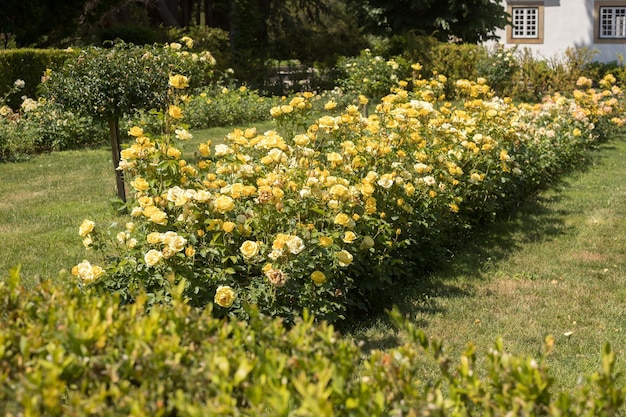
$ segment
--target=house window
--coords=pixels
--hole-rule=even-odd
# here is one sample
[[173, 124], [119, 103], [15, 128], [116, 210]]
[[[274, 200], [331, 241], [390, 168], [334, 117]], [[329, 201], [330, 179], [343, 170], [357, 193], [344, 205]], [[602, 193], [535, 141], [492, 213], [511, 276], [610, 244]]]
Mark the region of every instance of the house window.
[[596, 0], [594, 3], [594, 43], [615, 43], [622, 44], [626, 43], [626, 0]]
[[511, 25], [507, 27], [507, 43], [512, 44], [543, 44], [544, 26], [543, 22], [544, 18], [544, 6], [543, 1], [537, 0], [516, 0], [514, 1], [508, 1], [509, 5], [507, 10], [511, 17]]
[[538, 7], [512, 7], [512, 38], [538, 38]]
[[600, 7], [600, 14], [599, 18], [600, 22], [599, 27], [599, 38], [604, 39], [626, 39], [626, 6], [622, 7]]

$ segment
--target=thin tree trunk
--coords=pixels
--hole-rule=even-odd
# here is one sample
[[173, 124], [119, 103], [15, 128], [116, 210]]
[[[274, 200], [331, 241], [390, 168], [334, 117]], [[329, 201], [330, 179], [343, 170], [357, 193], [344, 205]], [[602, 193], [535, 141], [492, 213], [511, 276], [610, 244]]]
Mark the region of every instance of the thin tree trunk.
[[109, 118], [108, 123], [109, 124], [113, 163], [116, 177], [117, 192], [119, 197], [122, 201], [126, 202], [126, 197], [124, 180], [122, 171], [118, 169], [120, 161], [120, 152], [119, 127], [119, 123], [118, 119], [114, 118]]

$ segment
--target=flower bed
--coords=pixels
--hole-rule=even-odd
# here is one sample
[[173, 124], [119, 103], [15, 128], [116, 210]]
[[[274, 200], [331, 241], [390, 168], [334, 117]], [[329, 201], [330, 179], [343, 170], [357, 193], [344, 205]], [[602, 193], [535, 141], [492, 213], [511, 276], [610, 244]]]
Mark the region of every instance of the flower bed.
[[[129, 129], [136, 142], [122, 152], [122, 166], [135, 192], [128, 208], [133, 220], [122, 228], [102, 228], [86, 220], [79, 231], [87, 248], [99, 254], [98, 268], [86, 260], [72, 270], [81, 284], [120, 294], [123, 302], [132, 302], [141, 289], [148, 293], [150, 303], [170, 301], [172, 289], [183, 282], [186, 296], [194, 306], [215, 303], [214, 314], [246, 318], [249, 307], [255, 305], [264, 313], [292, 320], [306, 309], [320, 319], [334, 321], [343, 318], [349, 308], [368, 308], [399, 280], [419, 278], [422, 271], [441, 259], [437, 253], [465, 230], [496, 215], [576, 166], [611, 123], [620, 125], [620, 91], [608, 76], [601, 81], [602, 91], [592, 89], [584, 78], [573, 98], [555, 96], [538, 105], [514, 105], [510, 100], [494, 97], [484, 81], [459, 80], [455, 85], [463, 100], [448, 103], [443, 96], [445, 77], [401, 81], [367, 118], [355, 104], [339, 110], [331, 104], [313, 124], [305, 124], [316, 96], [306, 92], [270, 110], [282, 131], [233, 130], [221, 144], [203, 143], [194, 155], [183, 156], [176, 144], [192, 135], [184, 128], [180, 100], [182, 93], [174, 81], [166, 126], [171, 126], [163, 137], [151, 137], [138, 128]], [[359, 105], [367, 105], [367, 99], [361, 95]]]

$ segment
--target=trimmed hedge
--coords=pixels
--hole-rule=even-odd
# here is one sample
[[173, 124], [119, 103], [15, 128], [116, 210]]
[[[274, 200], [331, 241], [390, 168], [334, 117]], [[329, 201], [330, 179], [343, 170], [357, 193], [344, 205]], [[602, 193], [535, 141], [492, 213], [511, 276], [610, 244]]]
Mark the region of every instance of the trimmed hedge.
[[44, 49], [10, 49], [6, 50], [0, 50], [0, 98], [9, 92], [13, 87], [13, 83], [18, 79], [25, 81], [25, 87], [16, 93], [8, 97], [8, 104], [14, 109], [18, 109], [22, 101], [21, 97], [25, 95], [32, 98], [38, 97], [37, 88], [41, 82], [41, 78], [47, 68], [53, 68], [60, 67], [68, 58], [75, 53], [70, 50]]
[[[426, 337], [423, 332], [394, 314], [395, 319], [408, 335], [409, 343], [390, 350], [365, 353], [352, 341], [341, 337], [329, 324], [316, 324], [308, 315], [287, 329], [279, 319], [271, 319], [251, 311], [249, 322], [213, 318], [210, 306], [203, 310], [194, 309], [181, 299], [182, 285], [177, 289], [173, 305], [147, 308], [145, 294], [132, 305], [121, 306], [116, 297], [95, 297], [72, 286], [57, 286], [46, 280], [30, 290], [20, 285], [19, 269], [14, 269], [0, 283], [0, 413], [4, 415], [47, 416], [134, 415], [171, 416], [332, 416], [502, 415], [605, 416], [620, 415], [626, 393], [613, 374], [615, 357], [609, 346], [604, 347], [600, 370], [587, 377], [573, 392], [554, 392], [545, 359], [554, 345], [552, 337], [546, 337], [543, 353], [537, 360], [504, 353], [501, 340], [486, 354], [484, 367], [478, 367], [476, 350], [470, 344], [458, 360], [447, 357], [442, 342]], [[424, 365], [441, 371], [433, 380], [422, 380]]]

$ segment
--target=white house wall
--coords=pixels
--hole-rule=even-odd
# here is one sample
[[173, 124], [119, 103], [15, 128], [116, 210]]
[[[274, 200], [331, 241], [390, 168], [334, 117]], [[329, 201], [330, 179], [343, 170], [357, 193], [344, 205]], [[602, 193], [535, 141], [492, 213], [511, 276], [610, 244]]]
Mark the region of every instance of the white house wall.
[[504, 1], [505, 7], [509, 4], [516, 5], [530, 5], [543, 4], [544, 8], [543, 37], [543, 43], [534, 44], [528, 43], [507, 43], [506, 30], [498, 30], [499, 41], [510, 47], [516, 45], [518, 49], [529, 48], [538, 57], [546, 59], [561, 56], [568, 47], [587, 47], [598, 52], [594, 60], [605, 62], [618, 60], [619, 55], [626, 56], [626, 43], [594, 43], [594, 0], [575, 0], [515, 1]]

